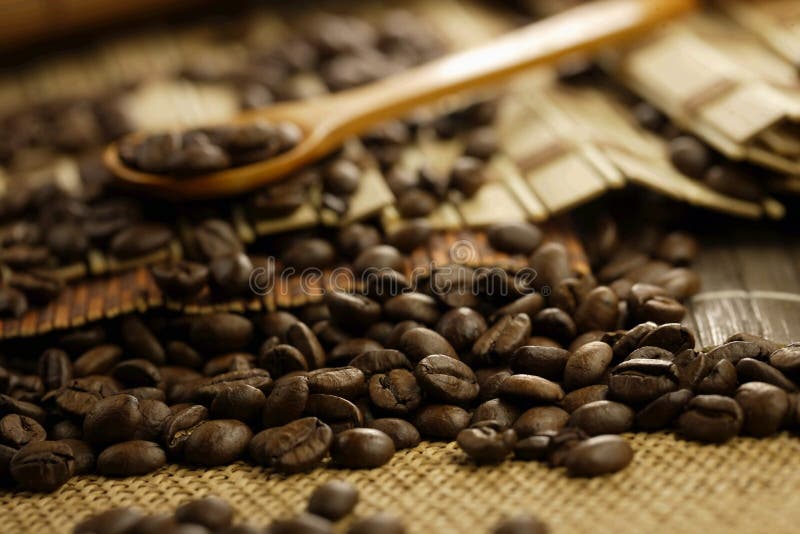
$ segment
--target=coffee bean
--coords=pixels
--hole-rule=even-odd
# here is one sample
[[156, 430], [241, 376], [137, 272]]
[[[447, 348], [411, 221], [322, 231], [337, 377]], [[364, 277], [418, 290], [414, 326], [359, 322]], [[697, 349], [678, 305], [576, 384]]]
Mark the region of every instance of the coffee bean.
[[136, 316], [128, 316], [123, 319], [121, 331], [122, 336], [126, 350], [135, 358], [146, 359], [158, 364], [163, 364], [166, 360], [166, 354], [164, 349], [160, 342], [150, 329]]
[[577, 333], [577, 328], [572, 318], [565, 312], [557, 308], [546, 308], [538, 312], [532, 320], [531, 326], [531, 330], [534, 334], [547, 337], [555, 340], [564, 345], [569, 344], [575, 337]]
[[613, 355], [611, 347], [607, 344], [599, 341], [595, 341], [582, 346], [572, 353], [567, 360], [564, 371], [564, 384], [569, 389], [576, 389], [598, 383], [606, 372], [611, 362]]
[[158, 469], [166, 464], [166, 454], [157, 443], [137, 440], [118, 443], [103, 450], [97, 458], [97, 468], [99, 473], [108, 476], [118, 476], [122, 477], [147, 474]]
[[222, 419], [201, 422], [191, 433], [185, 443], [183, 449], [184, 458], [188, 463], [206, 466], [227, 465], [238, 459], [244, 454], [253, 435], [249, 427], [240, 421], [232, 419]]
[[59, 442], [67, 444], [72, 451], [74, 460], [74, 475], [88, 474], [94, 471], [96, 463], [95, 453], [92, 448], [87, 442], [77, 439], [60, 439]]
[[39, 406], [33, 403], [19, 400], [4, 394], [0, 394], [0, 417], [11, 414], [16, 414], [28, 417], [43, 425], [47, 417], [47, 412]]
[[487, 327], [485, 319], [477, 312], [469, 308], [464, 307], [461, 307], [450, 310], [442, 315], [436, 326], [436, 331], [441, 335], [454, 347], [456, 351], [463, 351], [471, 348], [475, 341], [486, 331]]
[[397, 348], [406, 355], [411, 362], [417, 363], [429, 355], [434, 354], [442, 354], [458, 360], [458, 356], [454, 348], [448, 343], [446, 339], [434, 331], [423, 327], [417, 327], [409, 330], [400, 337]]
[[634, 359], [623, 362], [613, 369], [609, 378], [609, 395], [613, 398], [632, 405], [640, 405], [648, 403], [661, 395], [678, 389], [677, 367], [669, 361], [644, 359]]
[[601, 400], [584, 404], [571, 413], [569, 419], [569, 425], [579, 428], [591, 436], [603, 434], [617, 434], [625, 432], [632, 428], [634, 421], [634, 411], [626, 405], [616, 402], [605, 400]]
[[372, 516], [361, 519], [353, 523], [347, 531], [347, 534], [405, 534], [406, 530], [401, 520], [394, 516], [384, 513], [380, 513]]
[[98, 374], [107, 373], [122, 359], [122, 349], [116, 345], [100, 345], [89, 350], [76, 359], [73, 366], [73, 372], [76, 377], [81, 377]]
[[477, 158], [466, 156], [461, 156], [454, 162], [451, 170], [450, 179], [451, 186], [468, 197], [474, 195], [483, 185], [488, 179], [483, 162]]
[[570, 417], [566, 411], [556, 406], [542, 406], [528, 409], [514, 422], [513, 427], [519, 437], [523, 438], [547, 432], [556, 432], [565, 427]]
[[157, 265], [151, 268], [151, 272], [158, 286], [168, 297], [180, 300], [189, 299], [198, 295], [208, 282], [209, 270], [205, 265], [188, 261], [181, 261], [171, 264]]
[[144, 517], [142, 513], [138, 510], [130, 508], [116, 508], [94, 515], [76, 525], [73, 530], [73, 534], [85, 534], [106, 533], [115, 534], [125, 532], [130, 532]]
[[19, 449], [30, 443], [42, 441], [46, 439], [47, 435], [44, 429], [38, 422], [31, 418], [23, 415], [14, 414], [10, 414], [0, 418], [0, 443], [13, 448]]
[[673, 139], [669, 144], [669, 153], [672, 164], [682, 173], [688, 176], [698, 179], [702, 178], [705, 173], [712, 163], [712, 156], [708, 148], [700, 141], [696, 138], [691, 136], [683, 136]]
[[773, 385], [761, 382], [750, 382], [740, 386], [736, 391], [735, 399], [741, 408], [744, 418], [742, 429], [744, 433], [757, 437], [764, 437], [776, 433], [782, 424], [789, 407], [789, 400], [785, 391]]
[[501, 223], [490, 226], [487, 230], [487, 236], [492, 247], [502, 252], [506, 252], [512, 254], [530, 254], [539, 246], [542, 240], [542, 233], [539, 228], [531, 224], [524, 222], [513, 222], [509, 223]]
[[304, 513], [290, 519], [281, 519], [273, 521], [266, 532], [270, 534], [333, 534], [333, 527], [331, 522], [326, 519], [313, 514]]
[[161, 376], [159, 370], [151, 361], [143, 359], [131, 359], [118, 363], [111, 371], [111, 376], [127, 387], [156, 387], [161, 381]]
[[412, 369], [411, 363], [408, 359], [402, 352], [391, 349], [379, 349], [377, 350], [368, 350], [360, 353], [350, 361], [350, 366], [357, 368], [368, 378], [375, 374], [387, 373], [393, 369]]
[[744, 415], [742, 410], [734, 400], [727, 397], [715, 395], [698, 395], [689, 402], [684, 412], [678, 419], [677, 425], [680, 432], [689, 439], [713, 443], [722, 443], [737, 435], [742, 428]]
[[718, 346], [707, 352], [707, 357], [713, 362], [718, 362], [722, 360], [727, 360], [735, 365], [740, 360], [744, 358], [762, 359], [767, 356], [761, 352], [761, 348], [758, 344], [744, 341], [733, 341]]
[[571, 276], [572, 274], [566, 249], [561, 243], [553, 242], [549, 242], [540, 246], [529, 258], [529, 264], [535, 271], [537, 275], [533, 283], [534, 287], [540, 291], [545, 287], [551, 289], [557, 287], [560, 281]]
[[211, 530], [218, 530], [227, 528], [232, 524], [234, 510], [226, 501], [218, 497], [213, 496], [209, 496], [200, 499], [196, 499], [185, 503], [176, 508], [175, 513], [176, 520], [180, 523], [189, 523], [203, 526]]
[[181, 408], [173, 407], [171, 416], [165, 421], [162, 433], [164, 443], [169, 453], [174, 456], [181, 456], [186, 443], [192, 432], [208, 417], [208, 411], [203, 405], [187, 405]]
[[274, 389], [267, 398], [263, 408], [262, 421], [266, 428], [284, 425], [299, 418], [305, 409], [309, 394], [308, 378], [304, 376], [291, 376], [276, 380]]
[[403, 218], [407, 219], [428, 217], [438, 206], [438, 200], [433, 193], [420, 189], [409, 189], [400, 193], [397, 199], [397, 209]]
[[800, 376], [800, 344], [794, 343], [773, 351], [769, 356], [769, 363], [778, 370], [790, 376], [795, 378]]
[[64, 388], [48, 393], [42, 400], [47, 403], [53, 403], [63, 413], [81, 418], [85, 417], [99, 400], [119, 392], [118, 384], [112, 379], [102, 376], [88, 376], [83, 378], [74, 379]]
[[675, 355], [671, 352], [665, 349], [658, 347], [644, 346], [638, 348], [629, 354], [624, 360], [639, 359], [650, 359], [670, 361], [675, 361]]
[[478, 339], [474, 344], [472, 350], [473, 357], [479, 362], [491, 365], [507, 362], [518, 348], [524, 345], [531, 333], [531, 321], [527, 314], [521, 313], [514, 315], [503, 316], [482, 335]]
[[614, 292], [609, 288], [605, 286], [600, 286], [590, 291], [584, 298], [578, 306], [574, 316], [577, 329], [582, 332], [592, 330], [611, 330], [616, 327], [619, 319], [619, 303], [618, 298]]
[[457, 437], [457, 443], [466, 454], [475, 462], [480, 464], [495, 463], [501, 462], [511, 454], [517, 441], [517, 436], [515, 430], [503, 428], [499, 423], [491, 421], [482, 421], [468, 428], [460, 431]]
[[545, 523], [530, 515], [520, 515], [503, 520], [492, 529], [492, 534], [546, 534], [550, 531]]
[[737, 387], [737, 374], [735, 366], [728, 360], [719, 360], [708, 373], [696, 386], [695, 390], [698, 394], [711, 395], [731, 395]]
[[603, 384], [596, 384], [574, 390], [565, 395], [560, 404], [563, 409], [570, 413], [574, 412], [575, 410], [584, 405], [595, 401], [606, 400], [608, 393], [608, 386]]
[[386, 464], [395, 453], [394, 443], [388, 435], [376, 429], [370, 428], [355, 428], [341, 432], [334, 437], [331, 449], [332, 460], [338, 465], [352, 469], [374, 468]]
[[375, 407], [393, 414], [405, 414], [414, 411], [420, 404], [422, 400], [422, 392], [415, 376], [409, 371], [405, 369], [393, 369], [385, 374], [374, 374], [369, 380], [369, 397]]
[[429, 404], [421, 408], [417, 413], [414, 419], [414, 424], [422, 436], [431, 439], [450, 440], [455, 439], [459, 432], [469, 425], [470, 418], [470, 414], [462, 408], [453, 405], [433, 404]]
[[304, 355], [296, 348], [290, 345], [285, 344], [281, 344], [270, 346], [265, 343], [259, 352], [258, 364], [269, 372], [272, 376], [279, 377], [295, 372], [305, 372], [310, 368]]
[[420, 361], [415, 368], [414, 374], [423, 390], [431, 397], [447, 403], [461, 404], [469, 402], [478, 396], [479, 388], [476, 377], [470, 367], [456, 359], [442, 354], [433, 354]]
[[501, 384], [507, 377], [512, 375], [511, 369], [502, 368], [480, 368], [475, 371], [479, 386], [479, 394], [478, 399], [483, 401], [496, 398], [499, 394], [499, 389]]
[[410, 253], [417, 248], [427, 243], [434, 231], [433, 225], [425, 218], [414, 218], [404, 223], [403, 226], [389, 233], [386, 238], [388, 244], [395, 247], [402, 252]]
[[659, 326], [643, 337], [638, 346], [655, 346], [663, 348], [675, 354], [687, 349], [693, 349], [695, 345], [695, 341], [694, 336], [689, 329], [677, 323], [667, 323]]
[[190, 333], [190, 339], [193, 346], [203, 347], [204, 351], [213, 353], [228, 352], [242, 349], [251, 341], [253, 333], [253, 324], [247, 319], [239, 315], [228, 313], [217, 313], [193, 317]]
[[647, 102], [638, 102], [631, 110], [638, 125], [652, 132], [658, 133], [664, 126], [667, 122], [666, 117], [656, 108]]
[[681, 389], [676, 391], [664, 394], [654, 400], [638, 412], [635, 419], [636, 427], [642, 430], [649, 431], [656, 431], [666, 428], [672, 424], [683, 411], [688, 402], [692, 399], [693, 395], [691, 391], [687, 389]]
[[216, 357], [209, 360], [203, 368], [203, 374], [207, 376], [214, 376], [234, 371], [246, 371], [253, 368], [255, 357], [247, 353], [235, 352]]
[[381, 309], [379, 304], [365, 296], [340, 292], [329, 291], [325, 295], [325, 302], [329, 309], [334, 321], [345, 329], [357, 331], [366, 327], [378, 321], [381, 314]]
[[565, 465], [569, 476], [580, 477], [593, 477], [613, 473], [621, 470], [628, 466], [633, 458], [633, 451], [627, 441], [617, 436], [609, 435], [601, 435], [586, 440], [578, 444], [569, 451], [565, 459]]
[[32, 491], [53, 491], [63, 485], [74, 474], [74, 457], [71, 448], [62, 442], [48, 441], [36, 441], [30, 443], [19, 450], [11, 459], [9, 469], [11, 475], [21, 488]]
[[251, 259], [248, 255], [241, 253], [231, 255], [214, 257], [209, 262], [208, 267], [212, 292], [220, 298], [231, 298], [252, 295], [254, 288], [253, 284], [254, 280], [255, 268]]
[[338, 521], [353, 511], [358, 501], [359, 496], [357, 490], [351, 483], [341, 480], [331, 480], [315, 488], [309, 499], [307, 508], [308, 512], [333, 521]]
[[777, 369], [764, 362], [749, 358], [742, 358], [736, 365], [736, 372], [740, 383], [751, 382], [765, 382], [778, 387], [788, 392], [794, 392], [798, 389], [796, 385]]
[[404, 272], [405, 260], [402, 254], [396, 248], [389, 245], [376, 245], [363, 250], [356, 258], [353, 263], [353, 270], [358, 274], [362, 274], [366, 271], [386, 268], [403, 273]]
[[510, 361], [510, 365], [514, 372], [535, 375], [552, 380], [560, 381], [563, 377], [565, 367], [570, 356], [569, 352], [561, 348], [550, 347], [546, 346], [529, 346], [521, 346], [513, 353]]
[[166, 246], [173, 237], [173, 233], [167, 226], [156, 223], [140, 223], [129, 227], [117, 233], [111, 241], [109, 247], [109, 251], [112, 256], [122, 260], [128, 259], [144, 255], [155, 251]]
[[130, 395], [121, 394], [110, 396], [97, 401], [86, 415], [83, 425], [83, 435], [85, 440], [97, 446], [105, 446], [120, 442], [133, 440], [143, 422], [143, 417], [138, 399]]
[[421, 438], [418, 430], [412, 424], [405, 420], [396, 418], [379, 418], [372, 421], [367, 425], [371, 428], [374, 428], [383, 432], [389, 436], [392, 440], [396, 450], [412, 448], [419, 444]]
[[354, 367], [347, 367], [319, 369], [308, 374], [308, 382], [310, 393], [320, 393], [336, 395], [352, 400], [359, 396], [365, 388], [365, 377], [362, 371]]
[[72, 378], [73, 372], [73, 367], [68, 355], [63, 351], [59, 349], [47, 349], [40, 357], [38, 363], [38, 370], [39, 376], [46, 390], [50, 391], [55, 390], [66, 385]]
[[384, 305], [384, 312], [389, 319], [396, 321], [412, 320], [427, 326], [434, 326], [439, 319], [441, 315], [436, 302], [432, 297], [419, 293], [405, 293], [391, 298]]
[[298, 349], [305, 357], [309, 369], [316, 369], [325, 365], [325, 352], [316, 336], [308, 326], [301, 322], [297, 322], [290, 326], [286, 333], [287, 342]]
[[237, 383], [225, 387], [215, 396], [209, 407], [209, 412], [212, 417], [220, 419], [237, 419], [244, 422], [254, 421], [262, 414], [266, 401], [264, 393], [260, 390], [250, 385]]
[[294, 241], [286, 251], [281, 255], [281, 259], [284, 265], [300, 271], [313, 268], [322, 269], [332, 266], [336, 257], [335, 249], [331, 243], [324, 239], [316, 238], [308, 238]]
[[564, 397], [564, 393], [561, 387], [556, 383], [537, 376], [524, 374], [518, 374], [507, 377], [501, 384], [499, 390], [500, 396], [514, 402], [531, 403], [555, 403], [559, 401]]

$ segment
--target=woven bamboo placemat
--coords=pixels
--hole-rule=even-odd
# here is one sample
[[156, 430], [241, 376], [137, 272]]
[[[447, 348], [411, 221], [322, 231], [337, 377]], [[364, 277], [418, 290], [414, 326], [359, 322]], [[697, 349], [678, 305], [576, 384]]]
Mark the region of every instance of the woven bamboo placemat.
[[75, 478], [53, 495], [0, 493], [0, 532], [66, 532], [84, 516], [113, 507], [134, 505], [151, 512], [168, 512], [187, 499], [212, 494], [224, 497], [236, 507], [237, 519], [264, 526], [273, 518], [290, 516], [302, 510], [312, 489], [332, 477], [349, 480], [361, 490], [354, 518], [385, 510], [403, 517], [409, 533], [483, 533], [506, 515], [530, 512], [546, 521], [554, 533], [591, 532], [639, 533], [644, 532], [794, 532], [800, 519], [800, 441], [784, 434], [764, 441], [741, 437], [721, 447], [683, 442], [668, 434], [654, 435], [630, 434], [629, 438], [637, 453], [630, 467], [615, 475], [587, 480], [566, 478], [562, 470], [553, 470], [534, 462], [507, 462], [499, 466], [473, 467], [455, 444], [424, 443], [414, 449], [398, 453], [388, 465], [369, 471], [324, 469], [286, 477], [240, 463], [222, 468], [200, 469], [170, 466], [145, 477], [111, 480], [96, 476]]

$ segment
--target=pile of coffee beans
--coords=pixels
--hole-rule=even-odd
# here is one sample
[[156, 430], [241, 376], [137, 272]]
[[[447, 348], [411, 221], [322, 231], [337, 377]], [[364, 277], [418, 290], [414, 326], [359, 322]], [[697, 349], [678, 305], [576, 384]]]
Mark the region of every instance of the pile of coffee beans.
[[296, 125], [286, 122], [274, 124], [264, 121], [256, 121], [250, 124], [213, 127], [150, 135], [141, 140], [127, 140], [120, 145], [120, 156], [125, 164], [146, 172], [186, 175], [205, 173], [248, 164], [272, 158], [291, 149], [302, 140], [302, 132]]
[[[219, 497], [211, 496], [193, 500], [180, 505], [173, 514], [147, 515], [135, 508], [115, 508], [89, 517], [74, 527], [73, 534], [149, 534], [153, 532], [183, 534], [330, 534], [334, 532], [334, 525], [351, 514], [359, 500], [358, 490], [350, 483], [342, 480], [331, 480], [317, 487], [308, 498], [307, 510], [291, 518], [274, 520], [268, 527], [262, 528], [245, 523], [234, 524], [235, 511], [229, 503]], [[406, 530], [401, 519], [387, 513], [379, 513], [362, 518], [353, 520], [346, 532], [350, 534], [404, 534]], [[493, 534], [545, 534], [549, 531], [546, 525], [531, 515], [520, 515], [503, 521], [493, 530]]]

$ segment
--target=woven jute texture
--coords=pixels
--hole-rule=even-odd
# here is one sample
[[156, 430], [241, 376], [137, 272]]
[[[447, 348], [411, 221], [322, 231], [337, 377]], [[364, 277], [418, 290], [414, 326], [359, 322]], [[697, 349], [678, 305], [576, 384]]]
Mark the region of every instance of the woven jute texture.
[[[67, 532], [83, 516], [112, 507], [135, 505], [149, 512], [170, 511], [187, 499], [212, 494], [224, 497], [236, 507], [238, 519], [265, 526], [272, 518], [289, 516], [302, 510], [313, 488], [332, 477], [349, 480], [359, 488], [361, 498], [352, 517], [361, 517], [381, 510], [402, 516], [410, 533], [483, 533], [506, 515], [529, 511], [548, 522], [553, 532], [632, 532], [796, 532], [800, 519], [800, 439], [785, 434], [761, 440], [738, 438], [722, 446], [691, 444], [668, 434], [627, 434], [636, 452], [633, 463], [621, 473], [593, 479], [570, 479], [559, 469], [551, 469], [535, 462], [507, 462], [498, 466], [474, 467], [455, 444], [427, 443], [395, 455], [390, 463], [378, 469], [363, 471], [323, 469], [287, 477], [241, 463], [211, 470], [169, 466], [149, 476], [116, 480], [93, 476], [76, 478], [54, 494], [0, 493], [0, 532]], [[344, 532], [349, 519], [339, 525]]]

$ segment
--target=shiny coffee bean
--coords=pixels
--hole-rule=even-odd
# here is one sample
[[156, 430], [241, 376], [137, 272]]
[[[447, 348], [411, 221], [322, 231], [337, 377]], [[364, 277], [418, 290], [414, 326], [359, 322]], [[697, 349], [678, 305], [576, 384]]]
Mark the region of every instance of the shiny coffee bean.
[[570, 416], [565, 410], [555, 406], [542, 406], [528, 409], [514, 421], [513, 427], [519, 437], [523, 438], [547, 432], [555, 432], [559, 431], [566, 426]]
[[742, 410], [735, 400], [730, 398], [716, 395], [698, 395], [688, 403], [683, 414], [678, 418], [677, 426], [682, 435], [693, 440], [714, 443], [722, 443], [739, 434], [743, 424], [744, 415]]
[[742, 429], [744, 433], [757, 437], [763, 437], [776, 433], [782, 424], [789, 407], [789, 399], [785, 391], [773, 385], [761, 382], [750, 382], [740, 386], [735, 393], [735, 399], [741, 408], [744, 419]]
[[457, 404], [466, 403], [476, 398], [479, 392], [479, 387], [477, 379], [469, 366], [458, 360], [442, 354], [433, 354], [420, 361], [415, 368], [414, 374], [418, 382], [427, 395], [442, 402]]
[[178, 522], [183, 524], [188, 523], [196, 525], [201, 525], [210, 530], [220, 530], [231, 526], [233, 522], [234, 509], [226, 501], [218, 497], [212, 496], [192, 500], [181, 505], [175, 510], [175, 518]]
[[513, 222], [511, 223], [500, 223], [489, 227], [487, 231], [487, 235], [490, 245], [497, 250], [512, 254], [530, 254], [539, 246], [542, 240], [542, 233], [539, 228], [529, 223], [523, 222]]
[[468, 426], [470, 421], [470, 414], [462, 408], [453, 405], [433, 404], [429, 404], [421, 408], [416, 414], [414, 420], [414, 424], [422, 436], [429, 439], [450, 440], [455, 439], [459, 432]]
[[531, 333], [531, 321], [527, 314], [521, 313], [520, 314], [503, 316], [482, 335], [475, 342], [472, 349], [472, 354], [476, 361], [488, 365], [495, 365], [508, 362], [514, 352], [525, 344]]
[[571, 391], [565, 395], [560, 404], [563, 409], [570, 413], [582, 406], [589, 403], [602, 400], [607, 400], [608, 392], [608, 386], [603, 384], [596, 384]]
[[365, 469], [378, 467], [388, 462], [395, 453], [394, 443], [390, 437], [381, 431], [373, 428], [355, 428], [338, 433], [334, 438], [331, 448], [331, 459], [338, 465], [353, 469]]
[[687, 389], [681, 389], [676, 391], [664, 394], [654, 400], [642, 409], [636, 414], [635, 423], [637, 428], [646, 431], [657, 431], [669, 427], [677, 418], [681, 414], [688, 403], [693, 398], [693, 393]]
[[564, 384], [567, 389], [576, 389], [595, 384], [601, 381], [613, 358], [612, 348], [607, 344], [599, 341], [595, 341], [586, 344], [575, 350], [567, 359], [564, 371]]
[[585, 440], [570, 449], [565, 458], [565, 464], [568, 476], [583, 477], [593, 477], [613, 473], [621, 470], [629, 465], [633, 458], [633, 451], [627, 441], [617, 436], [609, 435], [601, 435]]
[[417, 327], [409, 330], [402, 334], [399, 340], [397, 348], [408, 357], [411, 362], [417, 363], [426, 357], [432, 354], [442, 354], [458, 360], [458, 354], [446, 339], [434, 331], [423, 327]]
[[609, 395], [616, 400], [633, 405], [640, 405], [645, 404], [664, 394], [678, 389], [677, 367], [670, 361], [645, 359], [636, 359], [626, 361], [616, 366], [611, 372], [609, 379]]
[[123, 477], [146, 474], [154, 471], [165, 465], [167, 460], [165, 452], [157, 443], [138, 440], [117, 443], [103, 450], [97, 458], [97, 468], [99, 473], [108, 476], [114, 476]]
[[510, 362], [510, 366], [514, 372], [535, 375], [552, 380], [559, 381], [563, 378], [566, 365], [570, 355], [568, 351], [560, 348], [545, 346], [533, 346], [529, 345], [518, 348], [512, 355]]
[[504, 428], [494, 421], [481, 421], [459, 432], [456, 441], [463, 451], [475, 462], [481, 464], [499, 463], [508, 457], [513, 451], [517, 441], [517, 436], [515, 430]]
[[351, 483], [341, 480], [331, 480], [315, 488], [308, 500], [307, 512], [323, 517], [332, 521], [338, 521], [353, 511], [359, 499], [358, 491]]
[[451, 309], [441, 316], [436, 326], [435, 330], [441, 335], [458, 351], [464, 351], [470, 349], [475, 342], [488, 328], [485, 319], [477, 312], [469, 308], [463, 307]]
[[571, 413], [569, 419], [569, 425], [579, 428], [590, 436], [605, 434], [618, 434], [630, 430], [633, 426], [635, 414], [633, 410], [624, 404], [606, 400], [599, 400], [582, 405]]
[[196, 465], [208, 466], [225, 465], [232, 463], [243, 456], [253, 435], [249, 427], [240, 421], [233, 419], [220, 419], [201, 422], [188, 436], [183, 447], [183, 456], [186, 462]]
[[414, 411], [422, 403], [422, 391], [414, 374], [405, 369], [393, 369], [386, 373], [374, 374], [370, 379], [368, 388], [370, 400], [375, 408], [394, 414], [406, 414]]
[[392, 418], [377, 418], [368, 423], [369, 428], [374, 428], [383, 432], [391, 438], [394, 444], [396, 450], [412, 448], [419, 444], [421, 438], [418, 430], [410, 423], [404, 419]]

